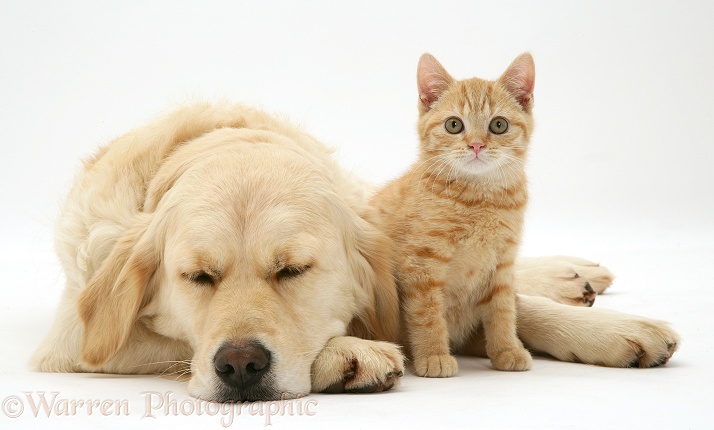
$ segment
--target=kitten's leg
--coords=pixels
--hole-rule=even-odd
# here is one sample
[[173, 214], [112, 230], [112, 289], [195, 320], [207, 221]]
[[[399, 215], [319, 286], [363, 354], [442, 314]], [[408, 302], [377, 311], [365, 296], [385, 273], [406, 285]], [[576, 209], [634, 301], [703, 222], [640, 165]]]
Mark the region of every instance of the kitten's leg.
[[613, 276], [610, 271], [596, 263], [574, 257], [555, 256], [551, 257], [545, 257], [521, 259], [516, 264], [514, 274], [514, 289], [518, 294], [547, 297], [560, 303], [578, 306], [592, 306], [595, 300], [596, 295], [601, 293], [610, 286], [613, 280]]
[[403, 363], [404, 358], [398, 346], [392, 343], [373, 341], [347, 336], [341, 336], [330, 339], [313, 363], [311, 372], [313, 392], [325, 392], [334, 393], [338, 392], [365, 393], [387, 391], [397, 384], [404, 371]]
[[445, 283], [422, 274], [419, 280], [412, 282], [400, 282], [403, 292], [402, 301], [403, 310], [411, 353], [417, 375], [428, 377], [449, 377], [455, 375], [458, 371], [458, 366], [456, 360], [450, 353], [448, 328], [444, 315], [444, 303], [443, 290]]
[[506, 262], [498, 265], [495, 273], [491, 290], [478, 304], [481, 309], [484, 332], [486, 337], [486, 351], [494, 367], [499, 370], [512, 371], [521, 371], [529, 369], [532, 363], [531, 355], [523, 346], [516, 332], [516, 296], [512, 289], [513, 275], [513, 264]]
[[563, 305], [542, 297], [520, 296], [518, 302], [518, 334], [528, 347], [548, 354], [561, 360], [601, 365], [611, 367], [651, 367], [666, 363], [676, 350], [680, 337], [664, 322], [604, 309], [575, 307]]

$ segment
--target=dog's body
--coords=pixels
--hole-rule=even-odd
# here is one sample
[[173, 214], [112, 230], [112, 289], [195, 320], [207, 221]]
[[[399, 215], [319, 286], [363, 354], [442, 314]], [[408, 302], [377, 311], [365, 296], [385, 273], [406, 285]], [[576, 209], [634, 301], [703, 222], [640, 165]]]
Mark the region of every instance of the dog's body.
[[[33, 358], [37, 368], [45, 372], [190, 373], [189, 392], [196, 397], [217, 401], [261, 400], [302, 396], [313, 390], [377, 391], [391, 388], [403, 371], [403, 355], [394, 343], [399, 337], [399, 302], [392, 274], [392, 242], [373, 224], [365, 184], [339, 167], [330, 157], [330, 151], [311, 136], [266, 114], [245, 107], [203, 104], [184, 108], [119, 138], [86, 163], [69, 195], [58, 224], [56, 245], [68, 282], [51, 331]], [[564, 360], [615, 366], [652, 366], [666, 361], [676, 349], [677, 335], [664, 323], [618, 313], [556, 303], [587, 304], [612, 281], [606, 270], [583, 260], [561, 257], [520, 263], [515, 287], [523, 293], [551, 297], [520, 296], [518, 303], [518, 334], [528, 347]], [[483, 342], [477, 331], [461, 353], [482, 354]]]

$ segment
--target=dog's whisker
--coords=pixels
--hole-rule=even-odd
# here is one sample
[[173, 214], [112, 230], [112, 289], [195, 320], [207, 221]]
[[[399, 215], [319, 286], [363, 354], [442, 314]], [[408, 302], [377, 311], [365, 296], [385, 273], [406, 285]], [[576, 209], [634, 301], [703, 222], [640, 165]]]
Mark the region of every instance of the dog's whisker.
[[132, 366], [130, 367], [137, 367], [157, 365], [164, 364], [171, 364], [170, 368], [174, 366], [177, 366], [182, 364], [191, 366], [192, 360], [188, 359], [190, 360], [172, 360], [158, 361], [143, 363]]

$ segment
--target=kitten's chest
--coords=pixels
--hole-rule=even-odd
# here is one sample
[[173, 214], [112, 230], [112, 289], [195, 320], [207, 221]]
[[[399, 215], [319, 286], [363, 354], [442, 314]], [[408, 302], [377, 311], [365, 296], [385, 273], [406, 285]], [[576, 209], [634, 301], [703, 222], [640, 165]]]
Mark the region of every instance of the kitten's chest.
[[450, 238], [453, 247], [453, 251], [447, 283], [456, 290], [457, 295], [477, 295], [488, 286], [498, 264], [511, 249], [517, 246], [520, 239], [522, 220], [522, 214], [516, 213], [506, 213], [488, 208], [479, 208], [471, 211], [464, 219], [464, 229]]
[[506, 212], [488, 207], [475, 207], [465, 211], [453, 213], [462, 220], [454, 228], [450, 229], [450, 234], [448, 238], [453, 245], [456, 256], [485, 252], [499, 252], [510, 243], [519, 239], [520, 235], [522, 215], [521, 213]]

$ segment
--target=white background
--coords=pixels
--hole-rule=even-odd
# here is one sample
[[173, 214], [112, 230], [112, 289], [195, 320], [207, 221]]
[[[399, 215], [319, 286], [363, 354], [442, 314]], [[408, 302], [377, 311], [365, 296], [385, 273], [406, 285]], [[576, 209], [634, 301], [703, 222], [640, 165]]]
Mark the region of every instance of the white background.
[[[256, 105], [290, 118], [336, 149], [341, 163], [379, 184], [405, 170], [416, 154], [416, 66], [420, 53], [431, 51], [456, 78], [496, 78], [519, 52], [530, 51], [536, 60], [536, 125], [529, 164], [532, 197], [523, 249], [527, 255], [565, 253], [597, 259], [619, 275], [611, 291], [595, 304], [671, 321], [685, 342], [667, 367], [649, 370], [616, 370], [537, 359], [530, 373], [508, 374], [492, 371], [484, 359], [461, 359], [461, 375], [450, 380], [428, 380], [407, 376], [398, 391], [372, 396], [310, 396], [320, 402], [315, 417], [282, 417], [274, 426], [362, 427], [602, 428], [606, 427], [703, 428], [712, 424], [713, 374], [708, 368], [712, 345], [711, 284], [714, 273], [714, 169], [714, 3], [706, 1], [441, 1], [281, 2], [213, 1], [117, 2], [0, 0], [0, 265], [1, 274], [0, 400], [25, 391], [54, 390], [71, 399], [125, 398], [136, 403], [136, 415], [120, 420], [104, 417], [17, 418], [14, 423], [28, 426], [137, 425], [220, 425], [215, 417], [139, 419], [143, 390], [171, 391], [187, 399], [183, 384], [154, 378], [35, 374], [27, 370], [25, 361], [46, 329], [64, 280], [51, 248], [53, 219], [81, 160], [102, 144], [174, 106], [190, 100], [223, 98]], [[264, 425], [244, 417], [232, 426]], [[0, 412], [0, 428], [12, 421]]]

